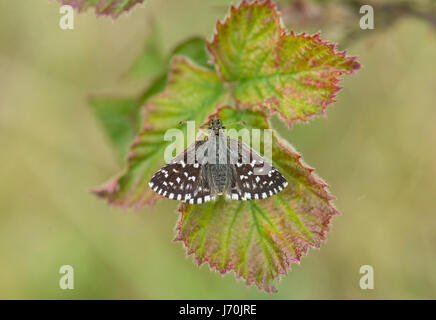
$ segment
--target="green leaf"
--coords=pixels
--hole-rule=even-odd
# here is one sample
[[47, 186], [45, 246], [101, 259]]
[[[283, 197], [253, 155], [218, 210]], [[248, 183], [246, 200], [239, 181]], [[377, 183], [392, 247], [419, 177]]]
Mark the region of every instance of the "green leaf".
[[[333, 198], [326, 189], [327, 185], [313, 174], [313, 170], [305, 165], [293, 148], [279, 137], [274, 137], [272, 163], [286, 178], [289, 184], [283, 191], [272, 197], [262, 200], [240, 201], [226, 201], [222, 196], [215, 202], [198, 205], [181, 204], [179, 210], [182, 215], [177, 227], [175, 240], [184, 242], [188, 254], [194, 254], [196, 262], [200, 265], [207, 261], [211, 267], [223, 274], [234, 271], [237, 278], [243, 278], [249, 287], [254, 282], [258, 288], [268, 292], [276, 290], [274, 284], [282, 274], [286, 274], [292, 262], [299, 262], [301, 257], [306, 254], [310, 247], [318, 248], [325, 237], [331, 217], [338, 212], [330, 203]], [[244, 120], [247, 128], [269, 128], [262, 112], [247, 110], [238, 111], [226, 107], [219, 112], [219, 117], [226, 123]]]
[[205, 39], [198, 37], [194, 37], [185, 41], [180, 44], [172, 51], [171, 56], [180, 55], [186, 56], [195, 62], [199, 65], [209, 69], [214, 70], [214, 65], [209, 64], [210, 56], [207, 51], [207, 44]]
[[158, 41], [158, 37], [155, 30], [146, 40], [146, 43], [144, 51], [138, 58], [132, 67], [129, 73], [135, 76], [155, 76], [157, 73], [161, 75], [168, 72], [169, 63], [172, 58], [177, 55], [181, 55], [187, 57], [195, 62], [199, 65], [209, 69], [213, 70], [214, 66], [208, 63], [210, 56], [207, 51], [206, 42], [203, 38], [195, 37], [189, 39], [181, 43], [171, 51], [168, 57], [163, 58]]
[[164, 73], [164, 75], [159, 77], [154, 80], [151, 84], [140, 96], [141, 106], [144, 106], [147, 101], [152, 97], [157, 94], [161, 92], [165, 89], [168, 75]]
[[329, 104], [333, 102], [336, 94], [340, 88], [338, 84], [340, 75], [348, 74], [360, 68], [360, 64], [356, 61], [356, 57], [347, 57], [344, 52], [337, 52], [334, 45], [323, 41], [319, 38], [319, 34], [312, 35], [288, 33], [281, 25], [280, 16], [271, 1], [255, 2], [244, 1], [237, 7], [231, 7], [229, 15], [224, 22], [218, 22], [213, 40], [208, 45], [208, 49], [213, 56], [223, 79], [229, 83], [232, 89], [234, 99], [240, 104], [248, 108], [259, 107], [266, 109], [270, 112], [279, 112], [290, 124], [295, 120], [305, 120], [309, 117], [323, 113]]
[[143, 0], [58, 0], [61, 4], [65, 5], [69, 5], [76, 9], [80, 12], [86, 11], [90, 7], [94, 7], [97, 15], [106, 15], [110, 16], [114, 18], [118, 17], [120, 14], [129, 10], [136, 5], [145, 1]]
[[101, 123], [105, 132], [112, 143], [119, 157], [122, 161], [126, 158], [128, 149], [134, 138], [142, 123], [141, 112], [141, 108], [146, 102], [150, 98], [164, 89], [166, 84], [166, 75], [153, 81], [151, 85], [142, 93], [140, 97], [128, 98], [117, 98], [97, 97], [91, 99], [90, 104], [97, 118]]
[[[142, 119], [140, 115], [140, 110], [151, 97], [164, 90], [167, 81], [169, 60], [165, 58], [165, 67], [160, 67], [154, 71], [147, 66], [147, 63], [143, 63], [151, 53], [144, 52], [129, 72], [138, 76], [154, 76], [156, 72], [160, 74], [155, 78], [151, 84], [139, 97], [125, 98], [116, 98], [98, 97], [91, 100], [91, 106], [100, 122], [102, 123], [104, 130], [113, 144], [121, 160], [125, 159], [128, 148], [141, 125]], [[198, 38], [191, 38], [177, 46], [172, 52], [170, 56], [182, 55], [209, 69], [214, 69], [208, 62], [209, 56], [206, 50], [206, 43], [204, 39]]]
[[[155, 58], [145, 58], [136, 67], [142, 75], [157, 74], [156, 82], [137, 99], [97, 102], [94, 108], [116, 144], [126, 153], [126, 141], [132, 138], [140, 106], [147, 103], [143, 110], [142, 127], [130, 147], [125, 170], [94, 192], [112, 204], [128, 207], [153, 203], [159, 196], [148, 187], [149, 178], [163, 165], [164, 151], [171, 142], [163, 140], [165, 132], [184, 120], [194, 120], [198, 126], [217, 114], [225, 123], [243, 121], [248, 128], [269, 129], [267, 116], [278, 111], [289, 124], [296, 120], [304, 120], [324, 112], [328, 104], [332, 102], [339, 88], [340, 76], [361, 68], [354, 57], [347, 57], [344, 52], [337, 52], [334, 45], [321, 41], [318, 34], [311, 36], [289, 33], [281, 27], [279, 15], [270, 1], [253, 1], [243, 0], [238, 7], [231, 7], [229, 16], [223, 23], [219, 22], [212, 42], [206, 45], [213, 58], [210, 65], [203, 39], [193, 38], [178, 46], [170, 55], [174, 56], [170, 69], [158, 67], [154, 72], [147, 63]], [[288, 180], [287, 188], [275, 196], [263, 200], [245, 201], [227, 201], [221, 196], [217, 201], [200, 205], [180, 204], [181, 215], [175, 240], [183, 241], [189, 254], [193, 254], [199, 265], [205, 262], [223, 274], [232, 271], [249, 286], [254, 283], [258, 288], [271, 292], [282, 274], [286, 274], [292, 262], [299, 262], [311, 246], [319, 248], [326, 235], [331, 218], [337, 211], [330, 202], [333, 198], [327, 190], [327, 185], [313, 174], [313, 170], [303, 163], [300, 155], [276, 133], [273, 138], [273, 164]], [[158, 56], [158, 49], [151, 43], [145, 55]], [[231, 95], [237, 108], [223, 107]]]
[[94, 190], [98, 195], [107, 199], [110, 203], [126, 207], [135, 206], [139, 207], [145, 204], [152, 204], [156, 198], [154, 193], [148, 186], [148, 181], [163, 163], [165, 149], [171, 142], [164, 140], [164, 135], [167, 129], [175, 128], [180, 121], [194, 120], [198, 126], [203, 123], [207, 116], [218, 107], [225, 96], [225, 91], [220, 80], [215, 73], [209, 70], [195, 65], [184, 57], [175, 57], [172, 62], [171, 71], [168, 77], [168, 83], [165, 91], [151, 98], [144, 109], [144, 118], [143, 127], [136, 137], [130, 148], [127, 168], [113, 180], [101, 187]]
[[154, 77], [160, 75], [167, 72], [168, 64], [169, 61], [163, 51], [160, 40], [160, 36], [156, 22], [152, 21], [150, 29], [150, 34], [146, 37], [144, 49], [140, 56], [136, 59], [134, 63], [129, 70], [129, 74], [136, 77]]
[[123, 159], [127, 156], [128, 147], [132, 141], [135, 134], [140, 125], [138, 116], [139, 110], [142, 105], [138, 99], [124, 98], [112, 99], [114, 98], [95, 98], [91, 100], [91, 107], [102, 124], [103, 128], [113, 144], [120, 158]]

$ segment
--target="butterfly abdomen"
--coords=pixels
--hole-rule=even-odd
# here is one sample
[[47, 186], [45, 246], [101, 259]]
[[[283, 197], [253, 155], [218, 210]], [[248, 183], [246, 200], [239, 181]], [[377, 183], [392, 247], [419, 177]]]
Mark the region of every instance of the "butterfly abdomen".
[[216, 191], [218, 194], [222, 194], [227, 184], [227, 165], [223, 164], [212, 164], [208, 165], [208, 170], [210, 170], [211, 174], [211, 175], [215, 185]]

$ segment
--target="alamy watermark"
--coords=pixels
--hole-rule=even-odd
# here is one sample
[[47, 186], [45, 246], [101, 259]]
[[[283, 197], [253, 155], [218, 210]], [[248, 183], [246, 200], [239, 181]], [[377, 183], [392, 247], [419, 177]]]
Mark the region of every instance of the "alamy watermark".
[[370, 289], [374, 289], [374, 268], [370, 265], [362, 265], [360, 268], [360, 274], [364, 274], [361, 276], [359, 284], [361, 289], [364, 290]]
[[73, 290], [74, 288], [74, 270], [72, 266], [68, 265], [62, 265], [59, 270], [59, 273], [62, 274], [62, 275], [59, 281], [59, 287], [63, 290]]
[[363, 15], [360, 19], [359, 24], [361, 29], [364, 30], [370, 29], [374, 29], [374, 10], [372, 6], [370, 5], [362, 5], [359, 10], [360, 14], [364, 14]]
[[72, 6], [68, 5], [62, 5], [59, 10], [59, 12], [62, 16], [60, 18], [59, 23], [59, 27], [63, 30], [69, 30], [67, 29], [73, 30], [74, 28], [74, 10]]
[[[215, 130], [209, 127], [208, 137], [200, 137], [196, 132], [194, 121], [187, 121], [187, 144], [186, 155], [183, 160], [188, 164], [232, 164], [238, 166], [244, 164], [252, 164], [255, 175], [266, 175], [270, 173], [272, 158], [272, 129], [250, 129], [244, 128], [237, 130], [233, 128], [229, 129], [221, 128]], [[166, 131], [164, 135], [164, 140], [170, 142], [164, 152], [164, 160], [167, 164], [174, 160], [174, 156], [183, 154], [185, 147], [185, 137], [184, 130], [173, 128]], [[259, 159], [259, 157], [253, 157], [254, 150], [260, 151], [263, 144], [263, 152], [262, 156], [265, 161], [261, 163], [253, 158]], [[194, 141], [208, 138], [208, 143], [199, 144]]]

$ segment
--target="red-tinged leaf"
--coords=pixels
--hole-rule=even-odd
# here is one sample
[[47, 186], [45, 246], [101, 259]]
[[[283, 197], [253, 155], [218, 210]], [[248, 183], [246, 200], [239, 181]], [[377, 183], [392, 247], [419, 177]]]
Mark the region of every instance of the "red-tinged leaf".
[[120, 14], [129, 10], [136, 5], [145, 1], [143, 0], [58, 0], [61, 4], [65, 5], [69, 5], [76, 9], [80, 12], [86, 11], [90, 7], [94, 7], [97, 15], [106, 15], [110, 16], [114, 18], [118, 17]]
[[181, 55], [185, 56], [189, 58], [193, 61], [200, 66], [213, 70], [214, 70], [214, 65], [209, 64], [210, 56], [207, 50], [206, 41], [205, 39], [198, 37], [193, 37], [181, 43], [171, 52], [171, 56]]
[[209, 114], [217, 108], [225, 95], [225, 91], [217, 75], [213, 71], [195, 65], [184, 57], [175, 57], [172, 62], [171, 68], [166, 89], [161, 93], [151, 98], [144, 109], [143, 122], [143, 128], [137, 135], [130, 148], [127, 169], [102, 187], [96, 189], [95, 193], [106, 199], [112, 204], [127, 207], [135, 206], [140, 207], [146, 204], [153, 204], [156, 199], [156, 195], [148, 186], [148, 182], [151, 177], [164, 163], [164, 151], [171, 142], [164, 140], [164, 135], [167, 130], [176, 127], [180, 121], [194, 120], [197, 126], [202, 124]]
[[[155, 76], [156, 72], [160, 73], [140, 96], [130, 97], [95, 97], [91, 99], [90, 104], [108, 137], [113, 144], [121, 160], [125, 160], [129, 146], [141, 125], [140, 109], [150, 98], [165, 89], [166, 81], [171, 58], [175, 56], [185, 56], [200, 66], [210, 69], [214, 67], [208, 64], [209, 55], [206, 50], [206, 41], [200, 38], [194, 37], [187, 40], [179, 44], [171, 53], [169, 57], [165, 57], [165, 66], [158, 63], [154, 56], [157, 45], [153, 43], [158, 39], [155, 30], [146, 42], [151, 41], [146, 47], [140, 58], [138, 58], [134, 65], [130, 70], [130, 74], [138, 76]], [[156, 69], [151, 68], [149, 60], [156, 64]]]
[[[176, 230], [177, 234], [175, 240], [184, 242], [188, 254], [193, 254], [196, 262], [200, 265], [206, 261], [211, 267], [223, 274], [234, 271], [237, 278], [244, 278], [248, 287], [254, 282], [258, 288], [268, 292], [275, 291], [274, 283], [280, 279], [280, 275], [286, 274], [292, 262], [299, 262], [302, 256], [306, 254], [310, 247], [319, 248], [328, 230], [330, 220], [337, 212], [330, 202], [333, 198], [326, 189], [327, 185], [313, 174], [313, 170], [305, 165], [291, 146], [275, 135], [273, 145], [273, 164], [285, 177], [289, 184], [283, 191], [272, 197], [262, 200], [240, 201], [227, 201], [221, 197], [215, 202], [198, 205], [180, 204], [181, 218]], [[248, 110], [240, 111], [226, 108], [219, 111], [220, 118], [226, 123], [244, 120], [247, 128], [267, 128], [268, 124], [262, 113]]]
[[93, 97], [89, 103], [109, 139], [112, 143], [119, 156], [123, 162], [126, 158], [129, 147], [132, 142], [134, 137], [142, 124], [140, 112], [142, 106], [154, 95], [164, 90], [166, 83], [167, 74], [155, 79], [147, 89], [138, 97], [122, 97], [117, 98], [111, 97]]
[[351, 73], [360, 68], [360, 64], [356, 61], [356, 57], [347, 57], [344, 52], [336, 51], [335, 45], [322, 41], [318, 34], [312, 35], [288, 33], [281, 25], [280, 16], [271, 1], [251, 2], [245, 0], [237, 7], [231, 7], [229, 15], [224, 22], [218, 22], [212, 42], [208, 43], [208, 49], [213, 56], [223, 80], [230, 83], [234, 99], [240, 104], [248, 108], [261, 107], [267, 109], [269, 113], [278, 112], [291, 124], [293, 120], [306, 120], [312, 116], [322, 114], [329, 104], [333, 102], [336, 94], [340, 88], [338, 84], [342, 75]]

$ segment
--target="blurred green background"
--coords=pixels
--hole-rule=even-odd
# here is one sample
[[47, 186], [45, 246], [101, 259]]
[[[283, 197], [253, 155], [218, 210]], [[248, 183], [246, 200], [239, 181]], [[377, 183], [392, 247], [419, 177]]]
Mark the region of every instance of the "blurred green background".
[[[436, 41], [434, 29], [427, 23], [414, 19], [402, 19], [385, 32], [373, 33], [349, 44], [349, 53], [360, 56], [359, 60], [365, 67], [356, 74], [346, 78], [336, 103], [328, 110], [328, 119], [319, 118], [309, 124], [295, 124], [292, 129], [280, 128], [310, 166], [329, 183], [341, 215], [335, 217], [327, 241], [320, 250], [313, 250], [278, 284], [279, 293], [269, 295], [236, 281], [233, 275], [222, 277], [204, 265], [199, 269], [185, 253], [181, 243], [172, 242], [177, 216], [175, 202], [161, 201], [156, 207], [124, 212], [108, 206], [89, 192], [91, 188], [102, 183], [121, 168], [116, 153], [88, 105], [90, 95], [122, 96], [137, 95], [151, 79], [126, 77], [126, 72], [142, 51], [154, 19], [159, 30], [160, 40], [166, 52], [187, 38], [196, 35], [210, 38], [217, 18], [224, 16], [231, 1], [209, 0], [150, 0], [114, 21], [104, 17], [96, 18], [92, 10], [75, 16], [75, 30], [59, 29], [59, 3], [42, 0], [0, 1], [0, 220], [0, 298], [85, 299], [93, 298], [114, 299], [302, 299], [436, 298], [436, 208]], [[359, 288], [360, 265], [373, 265], [375, 272], [375, 289], [363, 291]], [[59, 267], [70, 264], [75, 270], [75, 290], [59, 289]], [[335, 31], [323, 31], [322, 38], [337, 40]]]

